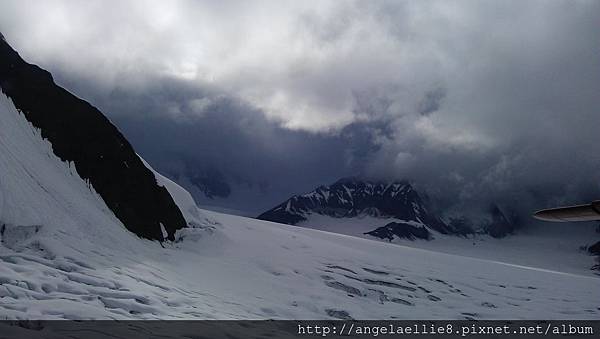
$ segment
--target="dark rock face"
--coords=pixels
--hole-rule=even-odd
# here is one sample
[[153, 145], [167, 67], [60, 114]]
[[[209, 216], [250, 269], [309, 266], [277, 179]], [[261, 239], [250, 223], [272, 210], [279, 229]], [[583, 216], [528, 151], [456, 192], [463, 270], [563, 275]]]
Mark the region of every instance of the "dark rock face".
[[259, 219], [289, 224], [296, 224], [305, 220], [308, 214], [315, 213], [339, 218], [366, 215], [386, 217], [419, 222], [443, 234], [454, 234], [454, 230], [427, 209], [423, 200], [408, 182], [381, 183], [353, 178], [345, 178], [329, 186], [322, 186], [313, 191], [306, 194], [294, 196], [276, 207], [258, 216]]
[[590, 269], [600, 271], [600, 240], [593, 245], [589, 247], [588, 246], [588, 251], [591, 255], [595, 255], [596, 257], [595, 259], [597, 263]]
[[[593, 255], [597, 255], [596, 260], [598, 263], [591, 269], [599, 270], [600, 272], [600, 240], [593, 245], [589, 247], [588, 248], [589, 253]], [[600, 225], [598, 225], [596, 229], [596, 233], [600, 233]]]
[[392, 241], [396, 237], [412, 240], [419, 239], [430, 240], [432, 237], [430, 232], [423, 226], [416, 226], [405, 223], [392, 222], [384, 226], [378, 228], [372, 231], [364, 233], [381, 239], [386, 239]]
[[515, 224], [502, 212], [498, 206], [494, 204], [490, 207], [491, 223], [487, 225], [486, 229], [487, 233], [496, 238], [501, 238], [505, 236], [514, 232], [516, 228]]
[[103, 199], [107, 205], [129, 230], [142, 237], [151, 239], [164, 240], [161, 228], [162, 223], [168, 235], [167, 239], [173, 239], [176, 230], [186, 226], [185, 220], [181, 212], [166, 189], [157, 185], [154, 175], [141, 161], [129, 143], [117, 129], [99, 110], [55, 84], [50, 73], [34, 65], [26, 63], [8, 44], [4, 39], [0, 39], [0, 86], [3, 93], [10, 97], [15, 105], [34, 126], [40, 129], [43, 137], [51, 142], [54, 153], [64, 161], [73, 161], [80, 177], [88, 180]]
[[470, 234], [474, 233], [474, 227], [472, 222], [467, 218], [463, 216], [463, 217], [454, 218], [450, 218], [448, 222], [448, 226], [453, 230], [454, 234], [465, 236], [468, 234]]
[[591, 254], [596, 255], [600, 255], [600, 241], [599, 241], [593, 245], [589, 247], [588, 248], [588, 252]]

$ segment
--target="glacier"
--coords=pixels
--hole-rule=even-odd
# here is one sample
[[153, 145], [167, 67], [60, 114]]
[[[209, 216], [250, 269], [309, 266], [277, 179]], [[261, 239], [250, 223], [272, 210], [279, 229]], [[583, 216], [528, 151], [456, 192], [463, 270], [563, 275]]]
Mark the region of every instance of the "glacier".
[[600, 312], [600, 279], [594, 276], [512, 264], [443, 253], [300, 227], [201, 210], [183, 188], [156, 173], [157, 183], [166, 187], [183, 213], [189, 227], [178, 231], [175, 241], [158, 242], [141, 238], [128, 231], [107, 206], [90, 183], [80, 178], [74, 165], [60, 160], [52, 151], [52, 146], [25, 118], [5, 95], [0, 94], [0, 317], [4, 319], [332, 319], [337, 318], [376, 319], [598, 319]]

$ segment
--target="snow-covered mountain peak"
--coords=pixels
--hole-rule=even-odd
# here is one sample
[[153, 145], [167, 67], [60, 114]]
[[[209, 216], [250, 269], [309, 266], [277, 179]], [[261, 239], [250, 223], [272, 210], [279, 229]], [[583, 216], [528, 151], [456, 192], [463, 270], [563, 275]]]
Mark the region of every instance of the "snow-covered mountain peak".
[[442, 233], [451, 233], [451, 229], [439, 218], [429, 211], [424, 200], [408, 181], [379, 182], [352, 177], [341, 179], [328, 186], [321, 186], [310, 192], [294, 196], [272, 209], [260, 215], [259, 219], [291, 224], [297, 224], [307, 220], [313, 215], [322, 215], [337, 218], [350, 218], [367, 216], [379, 218], [392, 218], [406, 222], [418, 223]]

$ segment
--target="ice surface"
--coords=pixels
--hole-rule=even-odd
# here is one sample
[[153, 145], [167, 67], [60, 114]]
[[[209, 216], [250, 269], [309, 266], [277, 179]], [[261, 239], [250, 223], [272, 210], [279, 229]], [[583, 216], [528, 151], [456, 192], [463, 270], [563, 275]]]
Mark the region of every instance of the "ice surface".
[[[471, 234], [464, 237], [451, 235], [444, 235], [429, 228], [435, 240], [412, 240], [396, 238], [391, 242], [397, 244], [440, 252], [496, 261], [518, 265], [535, 267], [562, 272], [593, 276], [597, 276], [599, 271], [589, 270], [595, 263], [595, 259], [581, 246], [590, 245], [596, 242], [598, 238], [594, 225], [576, 224], [546, 224], [541, 226], [532, 225], [519, 231], [515, 234], [499, 239], [483, 234]], [[365, 215], [349, 218], [338, 218], [317, 214], [308, 214], [305, 221], [300, 222], [298, 226], [359, 237], [386, 242], [389, 240], [363, 234], [393, 222], [408, 223], [418, 227], [423, 225], [413, 221], [405, 221], [393, 218], [375, 217]]]

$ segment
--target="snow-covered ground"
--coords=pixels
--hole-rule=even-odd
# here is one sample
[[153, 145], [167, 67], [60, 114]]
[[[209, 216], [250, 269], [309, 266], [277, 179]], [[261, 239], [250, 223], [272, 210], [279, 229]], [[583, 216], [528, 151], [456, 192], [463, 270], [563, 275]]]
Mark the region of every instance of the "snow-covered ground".
[[[599, 272], [590, 269], [596, 262], [596, 258], [580, 247], [594, 244], [600, 239], [600, 235], [595, 230], [596, 226], [592, 224], [570, 223], [545, 223], [541, 225], [534, 224], [519, 231], [515, 234], [499, 239], [484, 234], [469, 235], [465, 237], [443, 235], [431, 229], [434, 239], [430, 241], [422, 240], [394, 239], [392, 243], [418, 248], [519, 265], [528, 266], [575, 274], [597, 276]], [[387, 242], [389, 241], [364, 234], [392, 222], [406, 222], [392, 218], [379, 218], [366, 215], [352, 218], [336, 218], [319, 214], [311, 214], [306, 221], [302, 221], [298, 225], [303, 227]], [[418, 226], [419, 224], [412, 222], [408, 222]]]
[[198, 210], [185, 190], [159, 176], [158, 181], [169, 189], [192, 227], [179, 233], [179, 242], [162, 244], [140, 239], [127, 231], [88, 184], [79, 178], [74, 168], [56, 158], [50, 147], [4, 96], [0, 95], [0, 221], [2, 225], [0, 251], [0, 318], [17, 319], [263, 319], [267, 318], [302, 319], [342, 318], [373, 319], [411, 318], [415, 319], [464, 318], [486, 319], [501, 318], [598, 319], [600, 312], [600, 279], [596, 277], [515, 266], [308, 229], [218, 213]]

